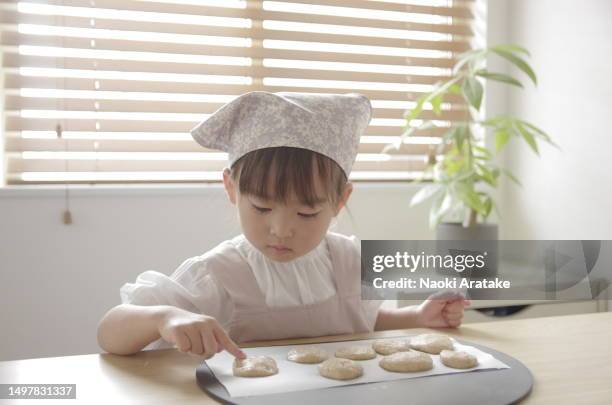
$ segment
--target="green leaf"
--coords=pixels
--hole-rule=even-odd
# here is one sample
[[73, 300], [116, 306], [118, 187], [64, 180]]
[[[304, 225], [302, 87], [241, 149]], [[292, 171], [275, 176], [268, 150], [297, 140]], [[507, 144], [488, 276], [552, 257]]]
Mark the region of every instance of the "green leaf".
[[[436, 90], [434, 87], [434, 91], [422, 95], [417, 99], [415, 107], [411, 110], [405, 112], [404, 117], [407, 121], [405, 126], [408, 126], [412, 120], [417, 118], [420, 114], [424, 108], [424, 104], [430, 100], [430, 99], [436, 95], [434, 94]], [[438, 83], [436, 86], [440, 84]]]
[[449, 93], [457, 95], [461, 94], [461, 88], [457, 83], [453, 83], [448, 89]]
[[478, 152], [481, 153], [489, 158], [493, 157], [492, 156], [492, 154], [490, 150], [484, 147], [477, 145], [473, 145], [473, 149]]
[[456, 75], [465, 64], [469, 63], [478, 62], [479, 59], [484, 59], [487, 53], [486, 49], [474, 49], [461, 54], [458, 56], [458, 60], [453, 68], [453, 74]]
[[495, 132], [495, 146], [496, 152], [500, 152], [500, 151], [507, 143], [510, 137], [510, 135], [508, 131], [504, 128], [502, 128]]
[[432, 98], [430, 102], [433, 110], [436, 115], [440, 115], [441, 113], [441, 106], [443, 99], [443, 95], [442, 93]]
[[420, 125], [416, 127], [411, 126], [407, 128], [405, 127], [404, 126], [405, 131], [401, 134], [401, 142], [403, 142], [406, 138], [423, 130], [429, 129], [437, 126], [433, 121], [429, 120], [424, 122]]
[[435, 228], [439, 221], [439, 214], [438, 216], [440, 206], [442, 202], [443, 196], [438, 196], [434, 201], [430, 209], [429, 216], [429, 225], [431, 229]]
[[457, 145], [458, 150], [461, 151], [463, 147], [463, 144], [466, 138], [467, 133], [466, 131], [466, 127], [462, 125], [456, 127], [456, 130], [454, 134], [454, 139]]
[[496, 116], [485, 120], [481, 123], [485, 126], [490, 126], [497, 127], [502, 126], [506, 123], [508, 118], [505, 116]]
[[461, 160], [453, 159], [445, 159], [444, 162], [444, 171], [445, 173], [448, 178], [452, 178], [458, 172], [459, 172], [463, 165]]
[[473, 169], [468, 169], [457, 177], [454, 181], [458, 184], [460, 182], [469, 183], [473, 182], [473, 179], [476, 173]]
[[401, 134], [402, 140], [403, 142], [403, 139], [410, 136], [419, 129], [421, 128], [419, 127], [414, 127], [410, 126]]
[[453, 139], [454, 137], [454, 133], [456, 129], [456, 127], [452, 126], [442, 135], [442, 140], [445, 141], [449, 141]]
[[524, 126], [528, 127], [529, 129], [545, 138], [546, 139], [550, 139], [550, 138], [544, 131], [532, 124], [528, 122], [520, 120], [516, 120], [518, 121]]
[[449, 89], [458, 83], [462, 77], [463, 76], [457, 76], [445, 82], [440, 84], [440, 83], [437, 84], [435, 89], [430, 93], [428, 94], [430, 95], [429, 99], [433, 98], [439, 94], [443, 94], [449, 91]]
[[489, 196], [487, 196], [484, 201], [484, 211], [482, 214], [482, 216], [486, 219], [490, 214], [494, 204], [492, 198]]
[[550, 144], [559, 149], [560, 149], [560, 146], [555, 143], [548, 134], [539, 128], [532, 124], [528, 122], [524, 121], [520, 121], [523, 126], [527, 128], [533, 133], [534, 133], [541, 137]]
[[452, 201], [453, 199], [451, 193], [447, 192], [446, 192], [440, 206], [439, 213], [440, 216], [444, 216], [450, 209], [452, 205]]
[[513, 85], [519, 87], [523, 87], [522, 83], [518, 80], [508, 75], [500, 73], [489, 72], [483, 69], [482, 69], [475, 72], [476, 75], [482, 77], [496, 81], [502, 82]]
[[466, 137], [466, 129], [465, 125], [460, 124], [450, 128], [443, 136], [443, 141], [450, 141], [452, 140], [455, 144], [458, 150], [461, 151], [462, 149], [463, 143]]
[[437, 194], [442, 191], [442, 185], [435, 183], [434, 184], [430, 184], [421, 188], [412, 198], [410, 202], [410, 207], [417, 205]]
[[416, 128], [419, 130], [423, 130], [432, 128], [437, 126], [433, 121], [429, 120], [428, 121], [424, 121], [421, 125]]
[[462, 53], [458, 55], [458, 59], [459, 61], [472, 59], [477, 56], [486, 54], [486, 50], [484, 49], [473, 49]]
[[405, 128], [409, 127], [412, 120], [416, 119], [421, 113], [423, 110], [425, 102], [431, 102], [435, 109], [436, 98], [440, 96], [443, 97], [450, 87], [461, 79], [461, 77], [456, 77], [444, 82], [439, 82], [434, 85], [434, 90], [421, 96], [417, 100], [416, 106], [412, 110], [408, 111], [403, 115], [406, 120]]
[[397, 141], [388, 144], [383, 148], [382, 153], [386, 153], [392, 149], [398, 150], [401, 146], [401, 145], [407, 137], [411, 136], [418, 131], [431, 128], [437, 126], [430, 120], [423, 122], [420, 126], [416, 127], [410, 126], [404, 126], [403, 129], [404, 130]]
[[381, 152], [382, 153], [387, 153], [393, 149], [398, 151], [401, 145], [401, 141], [397, 143], [390, 143], [384, 146]]
[[434, 229], [436, 225], [438, 225], [442, 218], [446, 213], [450, 207], [452, 201], [452, 197], [449, 192], [442, 194], [438, 197], [434, 201], [430, 210], [429, 221], [429, 225], [431, 229]]
[[429, 95], [429, 93], [423, 95], [417, 99], [417, 103], [416, 105], [412, 110], [408, 111], [404, 114], [404, 119], [405, 117], [407, 122], [404, 126], [408, 126], [410, 122], [414, 119], [418, 117], [418, 116], [422, 111], [424, 104], [426, 101]]
[[534, 152], [538, 155], [539, 155], [539, 153], [537, 143], [533, 135], [526, 130], [524, 126], [520, 122], [516, 122], [515, 125], [518, 130], [520, 134], [525, 140]]
[[491, 170], [488, 169], [485, 165], [478, 163], [477, 166], [480, 169], [481, 173], [481, 177], [485, 182], [493, 187], [496, 187], [497, 185], [496, 177]]
[[483, 93], [483, 87], [480, 82], [476, 78], [472, 77], [467, 77], [463, 83], [462, 90], [464, 94], [467, 101], [477, 110], [479, 110], [481, 105]]
[[502, 168], [502, 172], [516, 184], [520, 186], [522, 186], [521, 182], [508, 170]]
[[521, 58], [512, 53], [502, 49], [493, 47], [491, 50], [500, 56], [506, 59], [512, 63], [522, 71], [529, 76], [535, 85], [537, 85], [537, 79], [535, 73], [529, 64]]
[[490, 48], [492, 51], [493, 49], [498, 50], [505, 51], [513, 53], [522, 53], [528, 56], [530, 56], [530, 54], [528, 50], [518, 45], [514, 44], [500, 44], [502, 45], [497, 45]]
[[484, 206], [481, 202], [479, 196], [473, 189], [466, 186], [459, 194], [459, 198], [466, 203], [466, 205], [475, 210], [482, 215], [484, 212]]

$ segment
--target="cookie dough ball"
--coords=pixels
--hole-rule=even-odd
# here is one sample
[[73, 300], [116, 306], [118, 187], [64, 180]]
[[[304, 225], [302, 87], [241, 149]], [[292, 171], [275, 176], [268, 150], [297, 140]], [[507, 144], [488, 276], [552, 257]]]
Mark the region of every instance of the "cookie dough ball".
[[270, 376], [278, 373], [278, 368], [274, 359], [267, 356], [255, 356], [251, 357], [248, 357], [244, 359], [235, 359], [233, 365], [233, 372], [234, 376], [243, 377], [261, 377]]
[[443, 350], [453, 350], [453, 344], [451, 339], [447, 336], [439, 334], [421, 334], [411, 339], [411, 347], [417, 350], [432, 354], [439, 354]]
[[362, 366], [353, 360], [341, 358], [330, 358], [319, 365], [319, 372], [321, 376], [332, 379], [341, 380], [347, 380], [354, 379], [363, 375], [363, 370]]
[[410, 350], [410, 339], [379, 339], [374, 342], [372, 346], [374, 350], [378, 353], [382, 355], [387, 355], [392, 354], [397, 352], [408, 351]]
[[314, 346], [305, 346], [291, 349], [287, 355], [287, 359], [296, 363], [313, 364], [320, 363], [325, 360], [329, 358], [329, 354], [324, 350]]
[[372, 359], [376, 357], [376, 353], [371, 346], [359, 345], [351, 346], [342, 347], [336, 350], [335, 355], [336, 357], [354, 360], [367, 360]]
[[388, 371], [401, 373], [425, 371], [429, 370], [433, 368], [433, 362], [430, 356], [424, 353], [410, 351], [412, 352], [399, 352], [383, 357], [379, 363], [380, 367]]
[[459, 351], [443, 350], [440, 354], [440, 358], [442, 363], [447, 366], [452, 368], [461, 369], [466, 369], [475, 367], [479, 364], [476, 356], [463, 351]]

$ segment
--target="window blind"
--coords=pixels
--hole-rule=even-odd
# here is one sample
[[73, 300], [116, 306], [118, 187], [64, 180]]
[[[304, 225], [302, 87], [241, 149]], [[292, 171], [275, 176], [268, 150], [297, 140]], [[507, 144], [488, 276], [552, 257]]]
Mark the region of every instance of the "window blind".
[[458, 53], [468, 50], [473, 33], [471, 1], [430, 0], [396, 1], [347, 0], [236, 1], [175, 0], [171, 1], [127, 0], [29, 0], [0, 2], [0, 12], [4, 99], [4, 120], [6, 179], [8, 184], [73, 183], [174, 182], [220, 181], [226, 154], [202, 148], [192, 140], [188, 130], [226, 103], [242, 93], [256, 90], [325, 93], [359, 92], [370, 98], [374, 110], [372, 120], [363, 137], [351, 180], [405, 180], [419, 175], [449, 122], [466, 117], [465, 106], [459, 98], [446, 99], [441, 117], [426, 110], [424, 118], [435, 118], [440, 125], [404, 141], [397, 150], [381, 153], [386, 144], [398, 141], [405, 123], [403, 116], [421, 94], [448, 75]]

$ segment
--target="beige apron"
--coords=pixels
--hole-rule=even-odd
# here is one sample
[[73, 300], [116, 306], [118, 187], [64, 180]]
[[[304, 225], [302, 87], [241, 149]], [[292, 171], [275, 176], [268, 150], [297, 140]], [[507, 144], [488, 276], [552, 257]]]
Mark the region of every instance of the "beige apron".
[[[232, 301], [233, 307], [232, 317], [227, 325], [228, 334], [236, 342], [306, 337], [365, 332], [371, 331], [362, 308], [360, 283], [361, 266], [359, 254], [340, 259], [340, 246], [342, 236], [331, 232], [325, 235], [331, 257], [333, 279], [336, 287], [336, 294], [323, 301], [305, 305], [285, 307], [269, 307], [246, 260], [235, 257], [223, 260], [212, 271], [218, 282], [228, 293]], [[239, 252], [235, 249], [230, 253], [241, 257]]]

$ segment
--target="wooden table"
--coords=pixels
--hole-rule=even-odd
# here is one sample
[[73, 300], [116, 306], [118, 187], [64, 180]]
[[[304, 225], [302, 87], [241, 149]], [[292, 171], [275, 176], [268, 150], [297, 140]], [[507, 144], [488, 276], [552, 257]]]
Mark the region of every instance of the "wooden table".
[[[463, 325], [458, 330], [446, 329], [438, 331], [502, 351], [520, 360], [532, 371], [535, 381], [533, 391], [523, 404], [612, 404], [612, 312], [599, 313], [470, 324]], [[141, 404], [208, 404], [216, 403], [199, 389], [195, 380], [195, 369], [201, 360], [197, 357], [181, 353], [173, 349], [142, 352], [131, 356], [97, 354], [0, 362], [0, 383], [53, 383], [76, 384], [77, 400], [65, 400], [72, 405], [76, 402], [91, 403], [98, 402], [111, 403], [114, 399], [122, 403]], [[290, 340], [245, 345], [243, 347], [342, 340], [348, 336], [334, 336], [326, 338]], [[351, 335], [355, 339], [398, 335], [403, 331], [386, 331], [369, 334]], [[423, 332], [427, 329], [409, 329], [410, 334]], [[5, 401], [12, 405], [20, 401]]]

